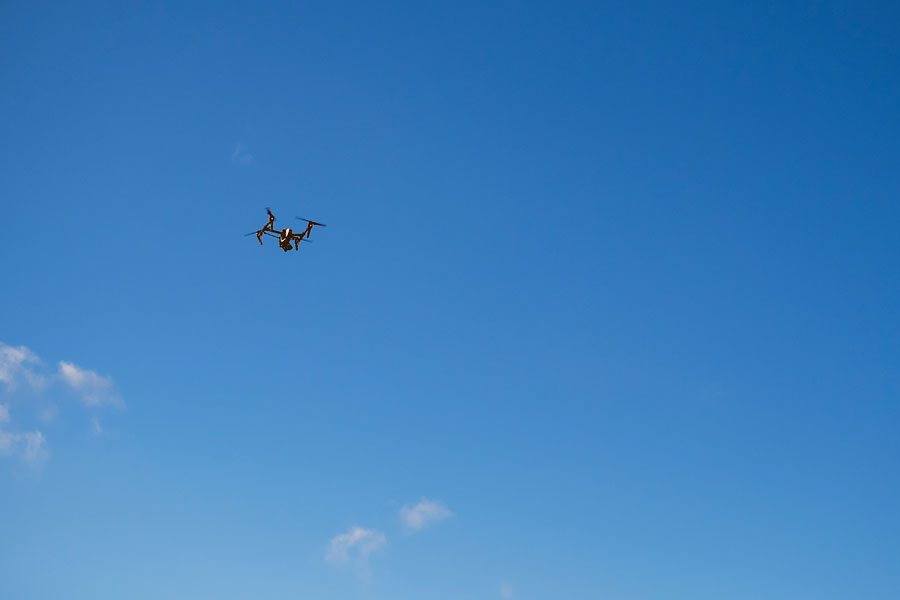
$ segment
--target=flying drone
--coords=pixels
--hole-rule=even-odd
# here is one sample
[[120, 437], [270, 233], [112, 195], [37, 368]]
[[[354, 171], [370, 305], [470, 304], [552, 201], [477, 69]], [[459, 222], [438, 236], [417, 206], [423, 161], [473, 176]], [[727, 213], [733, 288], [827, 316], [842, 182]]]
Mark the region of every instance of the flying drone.
[[292, 248], [296, 251], [299, 250], [299, 243], [302, 241], [310, 242], [309, 238], [311, 230], [315, 226], [325, 226], [325, 224], [320, 223], [299, 217], [296, 218], [307, 223], [306, 229], [299, 233], [295, 233], [292, 228], [286, 227], [279, 231], [274, 228], [274, 223], [276, 218], [269, 208], [267, 208], [268, 220], [266, 224], [259, 230], [245, 234], [245, 237], [255, 234], [261, 246], [263, 244], [262, 240], [264, 235], [277, 238], [279, 245], [284, 252], [289, 252]]

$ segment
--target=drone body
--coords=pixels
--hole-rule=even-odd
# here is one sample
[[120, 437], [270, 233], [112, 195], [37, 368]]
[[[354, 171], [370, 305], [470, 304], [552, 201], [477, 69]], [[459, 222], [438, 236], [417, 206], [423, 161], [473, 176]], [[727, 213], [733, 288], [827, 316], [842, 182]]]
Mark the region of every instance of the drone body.
[[276, 219], [271, 210], [267, 208], [268, 217], [268, 221], [261, 229], [245, 235], [251, 235], [255, 234], [260, 245], [262, 245], [262, 239], [264, 235], [278, 238], [279, 247], [285, 252], [289, 252], [292, 248], [296, 251], [299, 250], [299, 243], [304, 240], [309, 241], [309, 237], [313, 226], [325, 226], [325, 224], [319, 223], [300, 217], [296, 217], [297, 219], [308, 222], [304, 231], [300, 233], [294, 233], [293, 229], [289, 227], [284, 228], [279, 231], [274, 228], [274, 222]]

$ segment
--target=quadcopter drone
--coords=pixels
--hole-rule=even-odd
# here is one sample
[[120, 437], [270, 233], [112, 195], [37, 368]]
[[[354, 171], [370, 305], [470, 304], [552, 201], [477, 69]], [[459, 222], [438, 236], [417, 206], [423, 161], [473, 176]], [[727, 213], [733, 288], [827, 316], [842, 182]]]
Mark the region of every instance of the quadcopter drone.
[[292, 248], [296, 251], [299, 250], [299, 243], [302, 241], [310, 242], [309, 237], [313, 226], [325, 226], [325, 224], [320, 223], [299, 217], [296, 218], [307, 223], [305, 230], [300, 233], [295, 233], [289, 226], [279, 231], [274, 228], [275, 217], [269, 208], [267, 208], [268, 220], [266, 224], [259, 230], [244, 235], [246, 236], [255, 235], [261, 246], [263, 244], [262, 240], [264, 235], [278, 238], [279, 245], [284, 252], [289, 252]]

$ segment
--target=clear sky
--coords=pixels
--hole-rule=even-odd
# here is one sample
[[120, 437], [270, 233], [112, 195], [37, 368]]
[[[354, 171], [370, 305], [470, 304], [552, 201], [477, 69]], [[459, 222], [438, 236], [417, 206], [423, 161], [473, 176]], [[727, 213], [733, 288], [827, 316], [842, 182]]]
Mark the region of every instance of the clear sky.
[[[190, 3], [0, 2], [0, 595], [5, 599], [391, 599], [892, 599], [900, 597], [900, 15], [896, 1], [704, 2]], [[286, 227], [296, 214], [326, 223], [298, 253], [242, 235], [263, 226], [268, 205]]]

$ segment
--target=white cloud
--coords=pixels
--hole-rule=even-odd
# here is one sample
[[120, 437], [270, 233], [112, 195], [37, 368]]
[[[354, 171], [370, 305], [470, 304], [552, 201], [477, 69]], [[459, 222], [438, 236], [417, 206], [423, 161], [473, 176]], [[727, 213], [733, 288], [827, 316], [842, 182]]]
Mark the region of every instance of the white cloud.
[[[51, 374], [37, 355], [25, 346], [14, 347], [0, 341], [0, 384], [11, 394], [24, 382], [36, 392], [42, 392], [51, 383], [61, 382], [76, 391], [80, 397], [83, 405], [90, 409], [108, 406], [123, 408], [124, 404], [112, 379], [66, 361], [58, 362], [58, 375]], [[11, 420], [8, 404], [0, 404], [0, 456], [19, 458], [30, 466], [39, 466], [51, 456], [43, 431], [23, 431], [17, 428]], [[42, 399], [37, 408], [37, 418], [43, 423], [51, 423], [56, 419], [59, 412], [57, 405]], [[97, 417], [91, 417], [91, 429], [97, 435], [101, 435], [103, 430]]]
[[439, 502], [427, 500], [423, 498], [420, 502], [413, 506], [404, 506], [400, 511], [400, 517], [406, 529], [411, 532], [415, 532], [420, 530], [431, 523], [436, 523], [444, 520], [454, 515], [447, 507]]
[[348, 532], [335, 536], [330, 542], [325, 556], [325, 560], [335, 566], [352, 566], [360, 576], [367, 578], [369, 573], [368, 566], [369, 556], [384, 547], [387, 542], [386, 536], [380, 531], [358, 527], [353, 527]]
[[39, 431], [35, 431], [22, 434], [25, 442], [25, 447], [23, 457], [26, 462], [33, 466], [37, 466], [44, 462], [49, 456], [49, 452], [43, 434]]
[[232, 151], [230, 157], [233, 164], [248, 164], [254, 161], [253, 155], [246, 151], [241, 143], [235, 143], [232, 148]]
[[48, 424], [53, 422], [56, 418], [59, 412], [58, 406], [54, 405], [50, 405], [45, 407], [40, 410], [38, 414], [38, 418], [44, 423]]
[[59, 361], [59, 373], [62, 380], [80, 394], [83, 402], [86, 406], [93, 407], [104, 405], [110, 405], [120, 407], [124, 404], [116, 391], [115, 386], [111, 378], [102, 376], [95, 372], [87, 369], [83, 369], [69, 362]]
[[40, 358], [25, 346], [13, 347], [0, 342], [0, 381], [4, 382], [8, 390], [14, 390], [19, 380], [24, 380], [35, 390], [39, 391], [46, 386], [46, 379], [32, 369], [29, 365], [35, 365], [40, 364]]
[[[49, 456], [49, 451], [43, 434], [39, 431], [16, 433], [5, 430], [4, 426], [11, 421], [7, 405], [0, 403], [0, 455], [7, 456], [18, 454], [21, 449], [21, 458], [32, 467], [40, 466]], [[21, 447], [24, 442], [24, 448]]]
[[505, 582], [501, 582], [499, 589], [499, 594], [501, 598], [506, 599], [511, 599], [514, 594], [514, 589], [509, 583]]
[[8, 455], [12, 453], [14, 445], [18, 440], [18, 435], [4, 431], [3, 427], [10, 421], [8, 406], [5, 404], [0, 404], [0, 454], [4, 455]]
[[21, 436], [0, 429], [0, 455], [5, 456], [10, 456], [15, 451], [15, 447]]

